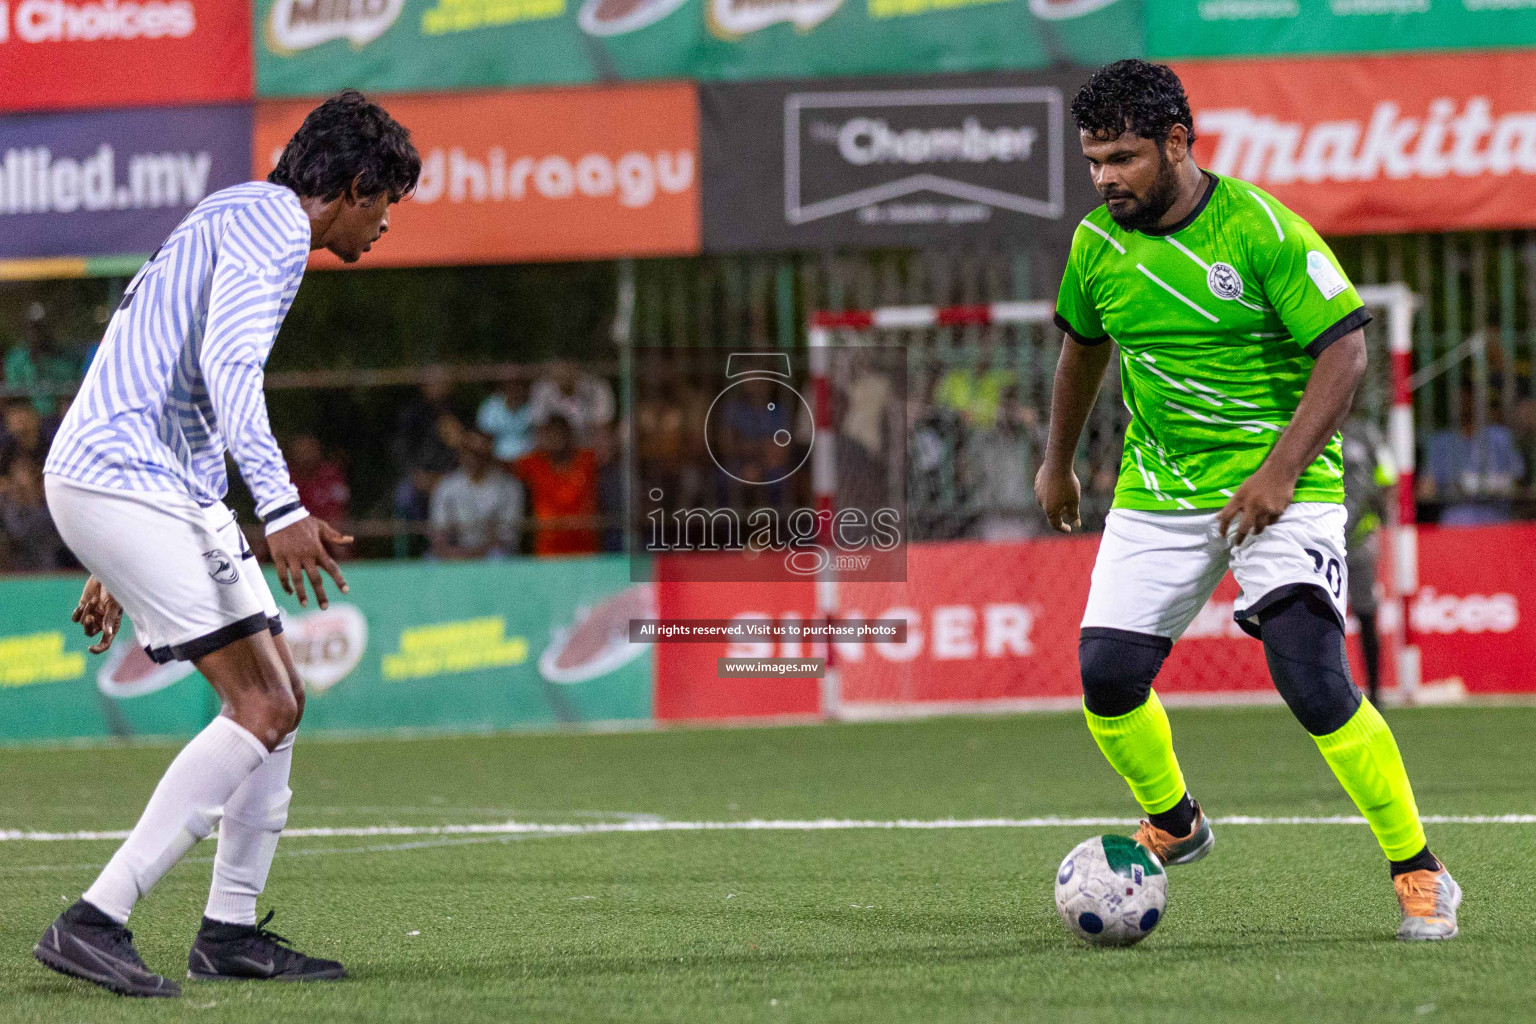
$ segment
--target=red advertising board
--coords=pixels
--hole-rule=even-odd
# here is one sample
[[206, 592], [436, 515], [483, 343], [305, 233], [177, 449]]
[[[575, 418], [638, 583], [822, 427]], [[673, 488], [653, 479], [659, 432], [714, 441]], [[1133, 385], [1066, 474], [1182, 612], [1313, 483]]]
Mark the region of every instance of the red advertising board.
[[[969, 706], [1071, 706], [1080, 696], [1077, 651], [1078, 630], [1098, 541], [1089, 537], [999, 544], [965, 543], [915, 544], [908, 547], [908, 582], [847, 584], [839, 588], [839, 618], [907, 620], [908, 632], [904, 643], [837, 644], [832, 655], [841, 672], [842, 699], [851, 711], [965, 708]], [[1518, 540], [1473, 529], [1427, 532], [1421, 546], [1426, 597], [1415, 603], [1427, 681], [1461, 675], [1469, 690], [1536, 690], [1523, 668], [1536, 652], [1536, 628], [1521, 629], [1518, 612], [1521, 578], [1513, 567], [1493, 579], [1469, 553]], [[717, 679], [717, 658], [822, 657], [822, 645], [761, 641], [730, 643], [660, 643], [657, 649], [655, 715], [662, 720], [811, 715], [821, 711], [819, 681], [806, 679]], [[1231, 616], [1238, 588], [1229, 574], [1168, 657], [1156, 685], [1162, 695], [1274, 698], [1262, 644], [1241, 631]], [[815, 615], [815, 584], [663, 583], [657, 585], [660, 619], [809, 619]], [[1513, 529], [1527, 545], [1536, 544], [1536, 526]], [[1356, 678], [1365, 679], [1353, 637], [1350, 650]], [[1391, 615], [1381, 616], [1384, 634], [1397, 628]], [[1536, 600], [1536, 582], [1524, 578], [1531, 600]], [[1385, 667], [1383, 685], [1392, 686], [1391, 667]]]
[[1536, 50], [1437, 54], [1179, 62], [1173, 65], [1189, 93], [1199, 137], [1196, 152], [1205, 167], [1264, 187], [1324, 233], [1345, 234], [1531, 227], [1536, 224], [1536, 207], [1528, 201], [1536, 176]]
[[[700, 238], [697, 93], [692, 85], [664, 85], [384, 98], [383, 104], [410, 131], [424, 162], [418, 191], [393, 211], [390, 232], [370, 253], [363, 267], [505, 263], [538, 260], [587, 259], [698, 253]], [[254, 176], [265, 178], [290, 137], [317, 101], [263, 101], [257, 105]], [[334, 268], [342, 264], [327, 253], [316, 253], [310, 266]]]
[[250, 100], [254, 93], [250, 4], [241, 0], [0, 0], [0, 111], [211, 103]]
[[[840, 586], [839, 618], [906, 620], [906, 641], [835, 645], [833, 658], [840, 669], [843, 702], [856, 708], [962, 705], [989, 702], [1067, 702], [1078, 697], [1077, 636], [1098, 541], [1092, 537], [1000, 544], [964, 543], [916, 544], [909, 546], [907, 583], [859, 583]], [[660, 720], [812, 714], [821, 711], [818, 680], [717, 679], [717, 657], [823, 657], [819, 644], [744, 641], [731, 644], [667, 643], [658, 644], [655, 713]], [[1241, 633], [1230, 618], [1237, 587], [1229, 577], [1170, 657], [1157, 685], [1163, 693], [1222, 693], [1269, 690], [1262, 645]], [[814, 583], [760, 585], [694, 582], [657, 584], [660, 618], [805, 620], [815, 615]]]
[[1536, 523], [1511, 525], [1461, 528], [1424, 527], [1419, 530], [1420, 588], [1408, 608], [1413, 635], [1422, 652], [1422, 676], [1427, 683], [1459, 680], [1469, 694], [1536, 692], [1536, 622], [1525, 617], [1536, 605], [1536, 576], [1531, 571], [1531, 552], [1536, 549]]

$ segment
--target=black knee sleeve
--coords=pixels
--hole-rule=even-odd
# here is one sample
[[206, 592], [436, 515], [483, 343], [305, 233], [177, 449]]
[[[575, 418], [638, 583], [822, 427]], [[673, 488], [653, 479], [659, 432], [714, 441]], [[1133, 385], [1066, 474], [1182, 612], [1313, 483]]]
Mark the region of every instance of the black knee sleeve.
[[1327, 735], [1346, 724], [1361, 704], [1362, 695], [1353, 682], [1345, 650], [1345, 634], [1332, 604], [1320, 590], [1309, 586], [1278, 601], [1261, 614], [1260, 632], [1273, 682], [1299, 722], [1313, 735]]
[[1172, 645], [1168, 638], [1109, 628], [1089, 627], [1081, 630], [1079, 649], [1080, 668], [1086, 708], [1100, 717], [1116, 717], [1130, 713], [1147, 701], [1153, 681]]

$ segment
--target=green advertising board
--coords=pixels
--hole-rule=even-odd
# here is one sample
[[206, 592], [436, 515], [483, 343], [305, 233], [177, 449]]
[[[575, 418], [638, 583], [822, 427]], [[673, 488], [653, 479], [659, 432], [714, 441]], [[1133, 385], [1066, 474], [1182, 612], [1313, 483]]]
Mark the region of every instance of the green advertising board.
[[[351, 592], [325, 611], [303, 610], [283, 594], [286, 635], [309, 695], [303, 728], [308, 732], [380, 732], [403, 729], [470, 731], [649, 719], [652, 709], [651, 649], [627, 643], [628, 619], [649, 617], [650, 591], [630, 582], [627, 558], [354, 564], [345, 568]], [[154, 666], [127, 628], [107, 656], [90, 656], [81, 630], [69, 622], [83, 579], [55, 576], [0, 580], [0, 742], [194, 734], [219, 709], [210, 687], [186, 662]]]
[[372, 0], [347, 4], [319, 0], [260, 0], [255, 4], [258, 96], [320, 95], [344, 87], [403, 92], [656, 79], [727, 80], [1036, 68], [1063, 63], [1093, 65], [1143, 52], [1142, 0]]
[[1205, 57], [1283, 54], [1329, 54], [1536, 46], [1536, 0], [1146, 0], [1148, 53], [1158, 58]]

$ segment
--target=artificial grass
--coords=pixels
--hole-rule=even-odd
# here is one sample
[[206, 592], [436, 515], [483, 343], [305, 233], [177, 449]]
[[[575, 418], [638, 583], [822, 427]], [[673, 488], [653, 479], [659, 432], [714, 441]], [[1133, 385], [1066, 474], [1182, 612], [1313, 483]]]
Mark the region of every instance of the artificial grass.
[[[1536, 907], [1523, 893], [1536, 848], [1536, 824], [1430, 825], [1430, 842], [1466, 888], [1460, 939], [1428, 946], [1393, 942], [1397, 911], [1383, 861], [1364, 825], [1217, 825], [1218, 847], [1204, 863], [1171, 871], [1169, 914], [1152, 938], [1132, 950], [1096, 951], [1076, 942], [1056, 920], [1050, 886], [1060, 856], [1099, 827], [703, 832], [553, 836], [326, 837], [285, 839], [262, 906], [279, 910], [272, 926], [308, 951], [345, 960], [354, 976], [341, 984], [187, 984], [179, 1002], [124, 1001], [43, 970], [28, 954], [40, 931], [91, 879], [114, 842], [0, 842], [0, 1021], [1033, 1021], [1246, 1021], [1505, 1020], [1526, 1016], [1536, 963]], [[1136, 814], [1123, 785], [1102, 762], [1077, 714], [859, 725], [592, 735], [299, 743], [296, 752], [292, 826], [426, 825], [505, 821], [590, 822], [642, 815], [685, 821], [834, 817], [883, 820]], [[1310, 740], [1281, 708], [1171, 711], [1178, 751], [1194, 791], [1212, 815], [1324, 815], [1353, 813]], [[1536, 708], [1439, 708], [1389, 713], [1425, 814], [1536, 813], [1536, 779], [1523, 755]], [[0, 751], [0, 828], [68, 830], [130, 827], [173, 750], [154, 747]], [[206, 893], [213, 844], [205, 843], [140, 905], [131, 923], [148, 964], [179, 979]]]

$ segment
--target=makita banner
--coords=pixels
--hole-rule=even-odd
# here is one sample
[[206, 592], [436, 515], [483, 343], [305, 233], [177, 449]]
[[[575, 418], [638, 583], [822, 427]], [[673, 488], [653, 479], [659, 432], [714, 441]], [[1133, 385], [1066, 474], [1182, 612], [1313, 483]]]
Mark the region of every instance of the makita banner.
[[249, 4], [238, 0], [0, 0], [0, 111], [132, 106], [250, 100], [254, 87]]
[[1179, 63], [1174, 65], [1190, 96], [1199, 137], [1195, 150], [1204, 166], [1266, 188], [1325, 234], [1385, 233], [1536, 226], [1536, 206], [1530, 200], [1536, 167], [1536, 51], [1495, 53]]
[[257, 86], [261, 96], [310, 96], [349, 86], [381, 91], [431, 91], [663, 79], [726, 80], [1039, 68], [1066, 63], [1094, 65], [1143, 52], [1142, 0], [256, 0]]
[[152, 252], [188, 212], [209, 193], [250, 178], [252, 117], [249, 105], [159, 108], [57, 114], [33, 114], [0, 118], [0, 259], [145, 254]]
[[704, 235], [706, 251], [782, 250], [844, 246], [913, 246], [990, 237], [1067, 246], [1078, 220], [1097, 203], [1067, 108], [1088, 72], [1049, 73], [707, 85], [700, 88], [704, 181]]

